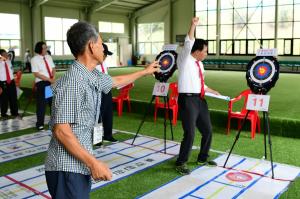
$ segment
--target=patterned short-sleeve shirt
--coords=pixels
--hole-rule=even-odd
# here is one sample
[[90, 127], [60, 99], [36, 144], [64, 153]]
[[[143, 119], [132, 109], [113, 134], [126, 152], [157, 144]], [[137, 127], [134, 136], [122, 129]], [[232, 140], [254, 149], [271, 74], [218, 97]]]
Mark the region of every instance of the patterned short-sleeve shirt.
[[[75, 61], [68, 71], [60, 78], [52, 88], [53, 92], [52, 111], [51, 118], [49, 124], [49, 126], [52, 131], [55, 124], [66, 123], [70, 124], [73, 132], [82, 146], [93, 155], [92, 143], [93, 128], [97, 120], [96, 118], [100, 113], [101, 97], [101, 93], [108, 93], [112, 87], [112, 81], [111, 77], [96, 70], [90, 71], [83, 65], [77, 61]], [[45, 171], [63, 171], [76, 173], [80, 173], [85, 175], [89, 175], [90, 171], [86, 165], [71, 155], [57, 139], [53, 135], [49, 145], [48, 153], [46, 158], [45, 167]]]

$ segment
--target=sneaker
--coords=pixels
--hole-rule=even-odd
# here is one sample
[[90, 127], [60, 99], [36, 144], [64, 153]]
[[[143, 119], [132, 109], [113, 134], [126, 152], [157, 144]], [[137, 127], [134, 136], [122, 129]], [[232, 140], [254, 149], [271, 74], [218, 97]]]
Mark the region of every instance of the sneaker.
[[204, 165], [217, 166], [217, 163], [216, 162], [211, 160], [209, 161], [206, 160], [206, 161], [197, 160], [197, 164], [200, 165]]
[[1, 114], [1, 117], [6, 118], [10, 117], [6, 114]]
[[43, 131], [44, 130], [44, 126], [38, 126], [37, 129], [39, 131]]
[[96, 147], [100, 147], [104, 144], [101, 142], [94, 145]]
[[175, 170], [181, 174], [182, 175], [189, 175], [190, 174], [190, 170], [188, 168], [185, 164], [177, 166], [176, 166]]
[[103, 141], [112, 142], [112, 143], [116, 143], [119, 141], [114, 138], [112, 137], [109, 138], [103, 137]]

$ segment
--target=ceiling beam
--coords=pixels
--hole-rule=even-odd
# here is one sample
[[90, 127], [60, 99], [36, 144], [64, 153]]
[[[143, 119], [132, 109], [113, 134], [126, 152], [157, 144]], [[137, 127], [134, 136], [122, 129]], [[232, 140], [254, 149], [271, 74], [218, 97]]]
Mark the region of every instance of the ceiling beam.
[[48, 2], [50, 0], [35, 0], [34, 5], [35, 6], [39, 7], [40, 6]]
[[109, 6], [114, 3], [118, 2], [118, 0], [102, 0], [102, 1], [98, 3], [94, 6], [93, 6], [91, 10], [93, 11], [91, 12], [97, 12], [107, 7], [108, 6]]
[[145, 14], [150, 13], [153, 11], [165, 6], [169, 4], [169, 0], [159, 0], [161, 1], [154, 2], [149, 5], [146, 6], [140, 9], [138, 9], [135, 13], [134, 11], [133, 17], [135, 18]]

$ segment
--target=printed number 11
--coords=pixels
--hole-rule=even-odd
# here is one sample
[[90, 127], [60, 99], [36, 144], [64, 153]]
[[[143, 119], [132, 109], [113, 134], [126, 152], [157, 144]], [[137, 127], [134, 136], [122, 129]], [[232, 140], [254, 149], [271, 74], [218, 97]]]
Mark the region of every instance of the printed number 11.
[[257, 102], [258, 101], [261, 108], [263, 105], [263, 98], [262, 98], [258, 100], [257, 101], [257, 98], [255, 98], [253, 99], [254, 103], [254, 106], [256, 106]]

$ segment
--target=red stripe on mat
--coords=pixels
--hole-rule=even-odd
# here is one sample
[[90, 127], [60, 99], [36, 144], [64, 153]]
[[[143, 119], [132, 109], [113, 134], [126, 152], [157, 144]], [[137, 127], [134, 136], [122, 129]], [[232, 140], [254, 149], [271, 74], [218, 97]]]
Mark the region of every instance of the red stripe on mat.
[[50, 199], [52, 198], [43, 193], [23, 183], [18, 181], [17, 180], [13, 178], [8, 176], [4, 176], [4, 177], [13, 182], [17, 184], [22, 187], [27, 188], [25, 189], [29, 190], [37, 195], [43, 196], [45, 198]]

